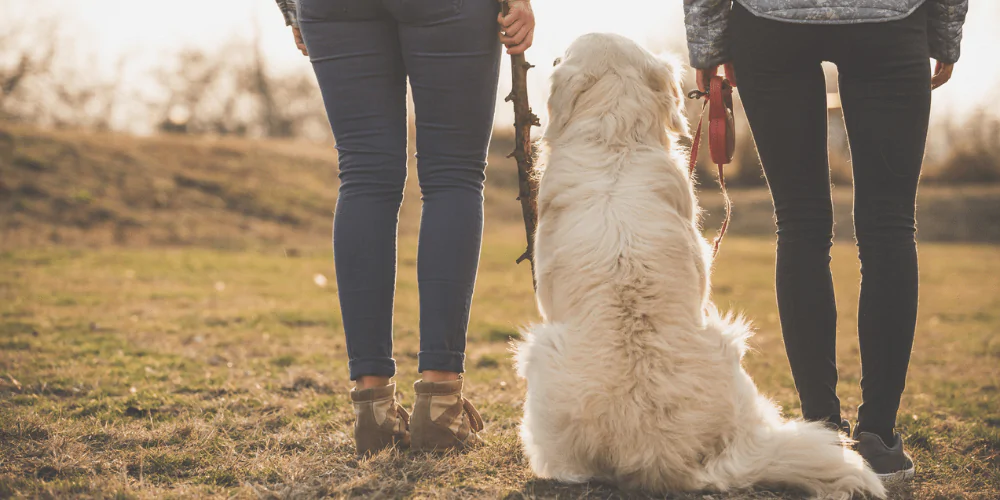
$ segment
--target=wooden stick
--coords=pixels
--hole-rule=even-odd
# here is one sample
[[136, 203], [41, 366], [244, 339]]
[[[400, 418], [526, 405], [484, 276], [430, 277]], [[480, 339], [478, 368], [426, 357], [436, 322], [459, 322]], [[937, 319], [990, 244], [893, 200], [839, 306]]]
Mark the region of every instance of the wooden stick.
[[[525, 251], [517, 260], [518, 264], [526, 260], [530, 262], [534, 288], [538, 290], [534, 272], [534, 243], [538, 217], [537, 204], [538, 184], [530, 135], [531, 127], [540, 125], [539, 118], [533, 113], [529, 104], [527, 88], [527, 71], [534, 66], [526, 62], [523, 54], [511, 55], [512, 81], [512, 89], [509, 95], [505, 98], [505, 102], [513, 102], [515, 118], [515, 148], [507, 157], [516, 159], [518, 171], [519, 195], [526, 234], [527, 247]], [[502, 0], [503, 15], [507, 16], [510, 8], [507, 0]]]

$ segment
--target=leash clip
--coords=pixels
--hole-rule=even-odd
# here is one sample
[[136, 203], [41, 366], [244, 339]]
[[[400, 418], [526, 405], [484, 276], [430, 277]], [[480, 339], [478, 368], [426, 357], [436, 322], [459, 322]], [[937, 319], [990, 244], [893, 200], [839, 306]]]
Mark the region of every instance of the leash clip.
[[686, 98], [693, 100], [701, 99], [709, 96], [709, 92], [703, 92], [698, 89], [694, 89], [689, 91]]

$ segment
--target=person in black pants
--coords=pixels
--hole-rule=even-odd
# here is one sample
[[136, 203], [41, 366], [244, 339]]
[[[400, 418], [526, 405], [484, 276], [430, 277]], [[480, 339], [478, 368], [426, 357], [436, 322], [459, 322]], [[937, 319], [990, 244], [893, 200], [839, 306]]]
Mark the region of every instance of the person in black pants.
[[[894, 429], [914, 337], [918, 299], [918, 268], [915, 235], [915, 200], [928, 128], [932, 85], [941, 85], [951, 74], [951, 64], [940, 64], [932, 82], [928, 3], [901, 18], [882, 22], [823, 24], [788, 22], [756, 14], [734, 1], [724, 36], [740, 95], [773, 199], [777, 226], [776, 288], [782, 332], [804, 418], [849, 431], [849, 424], [841, 418], [835, 348], [837, 312], [830, 266], [834, 219], [827, 145], [827, 95], [822, 61], [835, 62], [839, 71], [841, 100], [853, 160], [855, 232], [862, 268], [858, 324], [862, 362], [862, 399], [855, 434], [860, 452], [881, 477], [912, 477], [914, 467]], [[716, 72], [715, 68], [699, 69], [699, 84]]]

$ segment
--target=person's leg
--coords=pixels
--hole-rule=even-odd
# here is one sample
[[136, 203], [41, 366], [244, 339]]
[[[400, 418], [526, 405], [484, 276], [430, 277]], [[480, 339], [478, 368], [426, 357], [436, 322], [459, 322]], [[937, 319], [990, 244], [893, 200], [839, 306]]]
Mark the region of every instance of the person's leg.
[[467, 328], [478, 265], [483, 225], [483, 191], [487, 151], [492, 130], [500, 62], [500, 50], [496, 22], [499, 4], [493, 0], [436, 1], [420, 2], [389, 0], [386, 5], [400, 23], [399, 30], [404, 62], [412, 90], [416, 116], [417, 166], [423, 202], [418, 254], [418, 282], [420, 297], [420, 339], [419, 370], [429, 382], [458, 378], [464, 367]]
[[927, 133], [931, 98], [925, 10], [920, 9], [907, 19], [884, 24], [851, 26], [830, 42], [838, 47], [836, 60], [840, 73], [840, 89], [853, 162], [855, 199], [854, 206], [855, 229], [862, 269], [858, 324], [862, 362], [862, 401], [858, 418], [858, 431], [876, 433], [887, 443], [892, 443], [896, 416], [904, 386], [915, 329], [918, 295], [918, 273], [915, 235], [915, 200]]
[[362, 388], [387, 384], [396, 371], [392, 356], [392, 319], [396, 264], [396, 238], [398, 217], [406, 176], [406, 83], [396, 23], [372, 2], [336, 0], [300, 0], [300, 25], [322, 92], [339, 153], [340, 186], [335, 215], [333, 240], [338, 290], [350, 364], [350, 376]]
[[777, 228], [776, 289], [782, 334], [805, 419], [840, 423], [840, 403], [835, 391], [838, 378], [836, 363], [836, 307], [830, 263], [833, 229], [833, 216], [827, 148], [827, 113], [825, 81], [813, 26], [777, 22], [757, 17], [736, 3], [730, 21], [733, 60], [740, 95], [773, 199]]

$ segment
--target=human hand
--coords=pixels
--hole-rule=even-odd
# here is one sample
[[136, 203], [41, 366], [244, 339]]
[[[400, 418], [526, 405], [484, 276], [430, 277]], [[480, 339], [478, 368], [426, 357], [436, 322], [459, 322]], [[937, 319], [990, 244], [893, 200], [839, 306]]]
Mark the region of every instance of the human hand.
[[535, 25], [535, 19], [529, 0], [508, 0], [509, 8], [508, 15], [504, 16], [502, 12], [498, 15], [498, 23], [500, 27], [499, 39], [507, 48], [507, 53], [512, 55], [524, 53], [532, 44]]
[[954, 64], [945, 64], [938, 61], [936, 64], [934, 72], [931, 81], [931, 86], [932, 90], [937, 88], [943, 85], [949, 81], [952, 75], [954, 67]]
[[[707, 93], [709, 89], [711, 77], [718, 75], [719, 66], [705, 69], [696, 69], [696, 80], [699, 90], [704, 93]], [[725, 63], [723, 66], [726, 77], [734, 88], [737, 86], [737, 82], [735, 72], [731, 63]]]
[[308, 50], [305, 44], [299, 27], [292, 26], [292, 31], [296, 46], [301, 52], [304, 56], [308, 56]]

